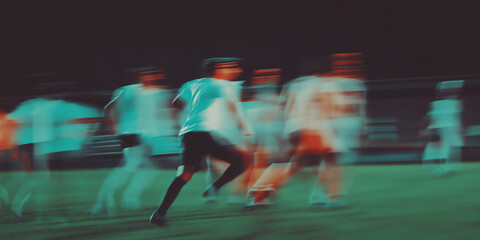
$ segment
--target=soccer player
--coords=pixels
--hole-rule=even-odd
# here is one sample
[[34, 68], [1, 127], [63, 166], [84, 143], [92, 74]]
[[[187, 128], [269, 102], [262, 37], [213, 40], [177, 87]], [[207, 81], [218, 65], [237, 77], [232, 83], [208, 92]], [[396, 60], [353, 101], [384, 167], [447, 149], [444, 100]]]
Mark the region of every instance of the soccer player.
[[[167, 222], [165, 216], [167, 211], [183, 187], [192, 177], [194, 173], [200, 170], [200, 163], [205, 157], [210, 155], [216, 158], [230, 163], [230, 165], [218, 179], [204, 191], [203, 197], [217, 196], [219, 189], [227, 183], [239, 176], [246, 168], [245, 157], [246, 159], [246, 152], [238, 146], [233, 145], [224, 139], [222, 132], [216, 131], [212, 131], [208, 124], [209, 120], [212, 116], [207, 115], [208, 110], [217, 101], [225, 101], [228, 110], [236, 117], [235, 122], [247, 135], [253, 133], [249, 132], [247, 124], [241, 116], [241, 109], [236, 97], [236, 94], [231, 92], [230, 81], [237, 79], [243, 71], [240, 65], [242, 60], [238, 58], [209, 58], [203, 62], [209, 76], [188, 82], [181, 87], [174, 101], [175, 104], [185, 107], [186, 115], [186, 119], [179, 133], [182, 144], [182, 155], [181, 164], [178, 169], [177, 175], [170, 185], [158, 209], [154, 211], [150, 219], [150, 223], [160, 226], [165, 226]], [[218, 118], [225, 115], [219, 114]]]
[[[228, 106], [228, 102], [224, 100], [216, 100], [205, 113], [208, 117], [207, 126], [211, 131], [215, 131], [217, 135], [221, 135], [228, 143], [239, 147], [247, 150], [249, 145], [246, 137], [242, 135], [242, 131], [236, 121], [237, 116], [232, 114]], [[207, 156], [207, 184], [209, 185], [213, 184], [220, 175], [228, 168], [229, 164], [212, 156]], [[239, 203], [244, 201], [245, 197], [246, 189], [243, 188], [241, 182], [245, 174], [242, 174], [235, 179], [230, 185], [231, 190], [228, 199], [228, 203]], [[240, 102], [242, 97], [243, 87], [242, 85], [245, 81], [240, 81], [229, 81], [229, 84], [225, 85], [229, 88], [225, 90], [231, 93], [235, 93], [235, 99], [232, 94], [229, 100], [233, 101]], [[206, 199], [212, 202], [217, 200], [216, 196], [212, 196]], [[243, 118], [244, 111], [237, 113]]]
[[[284, 132], [290, 143], [292, 148], [287, 154], [290, 161], [288, 165], [275, 163], [269, 166], [254, 186], [261, 184], [269, 187], [264, 191], [259, 191], [252, 202], [245, 205], [245, 209], [250, 209], [264, 202], [266, 198], [282, 186], [285, 182], [303, 167], [303, 158], [308, 155], [322, 158], [322, 165], [320, 165], [319, 180], [324, 187], [324, 194], [329, 201], [324, 201], [329, 208], [339, 204], [340, 195], [341, 171], [338, 165], [338, 155], [344, 150], [344, 145], [339, 136], [335, 124], [341, 97], [337, 79], [331, 76], [329, 70], [329, 57], [314, 57], [303, 62], [300, 69], [304, 75], [287, 84], [282, 91], [280, 102], [284, 105], [285, 125]], [[317, 196], [315, 192], [317, 187], [316, 185], [310, 199], [310, 204], [315, 204]]]
[[251, 202], [250, 196], [254, 196], [257, 192], [265, 190], [269, 186], [257, 181], [261, 175], [271, 163], [277, 163], [284, 159], [284, 154], [283, 150], [285, 145], [282, 136], [283, 125], [282, 116], [282, 109], [277, 100], [278, 98], [277, 91], [281, 70], [280, 68], [271, 68], [267, 69], [258, 69], [253, 72], [252, 84], [249, 89], [250, 94], [248, 99], [243, 104], [247, 113], [247, 117], [254, 127], [255, 135], [251, 143], [254, 154], [254, 163], [250, 165], [246, 172], [245, 180], [243, 184], [248, 190], [247, 202]]
[[461, 121], [462, 103], [458, 96], [463, 85], [463, 80], [457, 81], [446, 81], [438, 83], [436, 88], [437, 94], [437, 99], [430, 104], [430, 110], [427, 115], [429, 116], [430, 123], [427, 129], [435, 137], [431, 138], [424, 151], [423, 156], [424, 164], [433, 161], [438, 161], [443, 164], [440, 168], [433, 170], [433, 174], [443, 175], [460, 168], [461, 160], [461, 148], [463, 145], [463, 140], [461, 132], [462, 125]]
[[10, 207], [12, 212], [19, 217], [23, 217], [23, 207], [34, 191], [38, 190], [50, 177], [48, 171], [41, 171], [37, 174], [32, 174], [32, 169], [48, 170], [47, 163], [47, 157], [44, 150], [52, 138], [52, 134], [53, 119], [49, 116], [52, 114], [50, 106], [53, 102], [51, 98], [42, 97], [40, 98], [34, 98], [24, 101], [21, 105], [8, 115], [8, 118], [14, 120], [18, 126], [16, 129], [15, 138], [17, 144], [18, 144], [16, 153], [13, 160], [21, 159], [24, 165], [27, 176], [22, 181], [20, 186], [12, 197]]
[[164, 139], [174, 134], [175, 126], [170, 106], [171, 100], [165, 81], [165, 71], [157, 67], [145, 67], [132, 70], [138, 83], [122, 87], [114, 92], [113, 100], [106, 106], [104, 110], [113, 127], [119, 135], [123, 152], [124, 165], [113, 170], [104, 182], [98, 195], [96, 203], [88, 213], [93, 214], [104, 213], [115, 214], [117, 206], [114, 197], [117, 190], [122, 186], [126, 184], [133, 174], [133, 178], [123, 195], [122, 205], [129, 209], [137, 209], [141, 208], [140, 196], [152, 182], [157, 172], [147, 170], [140, 172], [139, 168], [143, 165], [151, 165], [150, 158], [157, 142], [162, 143], [161, 148], [171, 145]]

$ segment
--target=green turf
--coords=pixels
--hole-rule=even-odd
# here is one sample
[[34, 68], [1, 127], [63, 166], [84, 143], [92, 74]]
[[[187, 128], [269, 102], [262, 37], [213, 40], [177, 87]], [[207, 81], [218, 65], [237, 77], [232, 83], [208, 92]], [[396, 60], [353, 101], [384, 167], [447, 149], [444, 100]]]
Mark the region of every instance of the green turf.
[[[32, 197], [25, 207], [25, 216], [21, 219], [15, 218], [8, 210], [8, 206], [3, 205], [0, 214], [0, 239], [184, 239], [380, 239], [480, 239], [480, 163], [467, 163], [459, 174], [440, 177], [436, 177], [421, 171], [420, 165], [350, 166], [345, 169], [349, 177], [349, 201], [353, 207], [347, 209], [328, 211], [308, 208], [307, 200], [314, 180], [314, 168], [305, 169], [291, 180], [279, 193], [276, 207], [248, 212], [244, 212], [240, 206], [225, 204], [225, 193], [229, 191], [225, 189], [219, 203], [209, 204], [203, 201], [200, 196], [205, 186], [205, 173], [198, 173], [184, 189], [170, 210], [168, 215], [170, 226], [166, 228], [157, 228], [147, 223], [150, 214], [163, 196], [165, 189], [176, 173], [171, 170], [160, 171], [155, 183], [143, 196], [144, 210], [138, 211], [120, 211], [117, 216], [111, 217], [106, 215], [90, 216], [83, 214], [94, 202], [102, 181], [110, 171], [109, 169], [54, 172], [51, 180]], [[1, 172], [0, 182], [11, 192], [18, 186], [18, 182], [25, 174], [17, 172]]]

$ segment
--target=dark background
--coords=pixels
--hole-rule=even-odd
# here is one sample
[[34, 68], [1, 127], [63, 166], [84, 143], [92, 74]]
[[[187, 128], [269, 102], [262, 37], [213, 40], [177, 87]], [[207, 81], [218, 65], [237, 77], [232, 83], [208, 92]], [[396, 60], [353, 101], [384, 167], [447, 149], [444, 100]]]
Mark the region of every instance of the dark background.
[[283, 66], [285, 81], [295, 76], [294, 67], [299, 58], [308, 55], [326, 54], [336, 52], [364, 52], [367, 65], [367, 77], [369, 81], [394, 78], [437, 76], [480, 73], [480, 38], [478, 33], [480, 20], [477, 1], [401, 1], [381, 0], [323, 1], [319, 0], [303, 1], [238, 0], [208, 1], [193, 0], [155, 1], [98, 0], [94, 1], [13, 1], [2, 1], [0, 6], [1, 46], [1, 70], [2, 86], [0, 92], [2, 97], [33, 94], [41, 82], [70, 82], [75, 90], [111, 90], [125, 83], [124, 71], [129, 68], [148, 65], [163, 65], [167, 67], [170, 84], [175, 87], [198, 76], [198, 65], [203, 58], [217, 56], [237, 56], [246, 58], [251, 68]]

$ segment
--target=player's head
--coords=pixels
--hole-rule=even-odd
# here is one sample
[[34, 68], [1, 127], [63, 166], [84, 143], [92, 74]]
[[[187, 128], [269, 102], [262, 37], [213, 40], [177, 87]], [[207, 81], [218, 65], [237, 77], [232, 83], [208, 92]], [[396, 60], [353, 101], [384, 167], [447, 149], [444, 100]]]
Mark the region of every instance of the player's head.
[[364, 58], [362, 53], [335, 53], [330, 56], [331, 60], [331, 74], [332, 76], [348, 78], [365, 79], [364, 73], [365, 65]]
[[162, 86], [166, 85], [166, 76], [165, 71], [163, 68], [151, 66], [146, 67], [136, 68], [135, 68], [131, 70], [138, 82], [146, 86]]
[[211, 58], [203, 60], [203, 68], [206, 76], [214, 78], [227, 80], [232, 81], [237, 79], [241, 75], [243, 71], [241, 65], [244, 60], [240, 58], [228, 57], [220, 57], [218, 58]]
[[436, 85], [436, 89], [437, 99], [456, 98], [457, 98], [460, 93], [464, 83], [464, 80], [456, 80], [454, 81], [446, 81], [440, 82]]
[[281, 69], [279, 68], [271, 68], [267, 69], [258, 69], [253, 71], [252, 82], [252, 86], [271, 85], [275, 85], [279, 83], [280, 81], [281, 75]]

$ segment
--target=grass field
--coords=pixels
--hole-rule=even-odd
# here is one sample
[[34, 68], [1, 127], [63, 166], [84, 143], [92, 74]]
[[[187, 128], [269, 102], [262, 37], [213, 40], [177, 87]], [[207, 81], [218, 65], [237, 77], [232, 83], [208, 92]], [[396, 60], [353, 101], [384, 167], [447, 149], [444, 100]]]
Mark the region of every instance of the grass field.
[[[64, 171], [53, 172], [51, 180], [35, 193], [24, 207], [24, 218], [16, 218], [4, 204], [0, 212], [0, 239], [205, 239], [382, 239], [480, 239], [480, 163], [466, 163], [461, 173], [440, 177], [436, 177], [422, 171], [420, 165], [387, 165], [349, 166], [344, 169], [348, 173], [350, 186], [349, 198], [352, 208], [327, 211], [308, 208], [308, 197], [314, 181], [314, 168], [305, 169], [291, 180], [279, 193], [276, 207], [246, 212], [239, 206], [225, 203], [227, 190], [223, 190], [219, 203], [206, 203], [200, 196], [205, 187], [205, 173], [198, 173], [183, 190], [169, 212], [169, 227], [159, 228], [148, 224], [148, 218], [159, 202], [167, 186], [176, 173], [171, 170], [160, 170], [154, 186], [150, 187], [143, 197], [144, 210], [136, 211], [120, 211], [117, 215], [112, 217], [105, 215], [89, 216], [84, 213], [94, 202], [102, 182], [111, 169]], [[0, 172], [0, 183], [12, 192], [24, 174], [19, 172]]]

